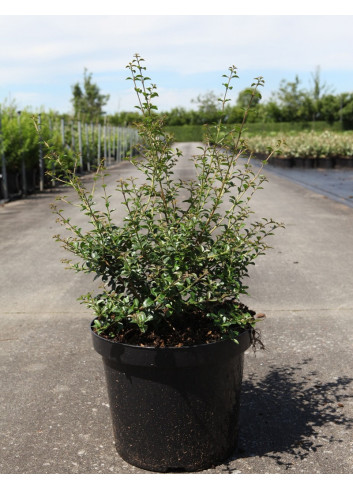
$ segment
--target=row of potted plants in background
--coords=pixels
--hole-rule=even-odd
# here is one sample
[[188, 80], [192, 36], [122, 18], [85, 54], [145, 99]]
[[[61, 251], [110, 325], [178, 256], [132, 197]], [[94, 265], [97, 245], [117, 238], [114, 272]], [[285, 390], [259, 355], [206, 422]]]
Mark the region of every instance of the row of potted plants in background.
[[304, 131], [303, 132], [287, 133], [275, 133], [258, 135], [252, 134], [248, 137], [248, 148], [261, 158], [265, 157], [268, 151], [268, 147], [274, 146], [278, 140], [282, 141], [281, 149], [279, 153], [273, 155], [269, 161], [271, 164], [285, 166], [326, 167], [331, 168], [343, 166], [346, 167], [353, 166], [353, 132], [349, 131], [341, 133], [331, 131], [317, 132], [312, 131], [308, 132]]
[[[45, 150], [37, 133], [33, 131], [33, 117], [40, 117], [27, 110], [19, 111], [15, 105], [5, 106], [0, 107], [0, 200], [23, 196], [53, 184], [45, 174], [47, 169], [60, 171], [60, 167], [53, 162], [50, 167], [45, 157]], [[56, 151], [65, 151], [66, 164], [73, 168], [76, 154], [81, 153], [76, 164], [83, 171], [90, 171], [99, 165], [100, 160], [104, 157], [107, 162], [124, 158], [136, 139], [137, 134], [136, 129], [115, 127], [108, 125], [84, 124], [77, 120], [61, 117], [53, 112], [40, 113], [41, 138], [50, 142]]]

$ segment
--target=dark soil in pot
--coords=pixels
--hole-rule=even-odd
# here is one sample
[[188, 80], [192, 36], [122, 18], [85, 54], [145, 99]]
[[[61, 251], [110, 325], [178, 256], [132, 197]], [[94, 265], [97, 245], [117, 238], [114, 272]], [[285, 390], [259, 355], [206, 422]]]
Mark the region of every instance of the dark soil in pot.
[[[144, 333], [139, 330], [137, 326], [134, 328], [127, 326], [117, 333], [114, 328], [108, 329], [103, 333], [100, 333], [100, 336], [111, 341], [133, 345], [152, 347], [174, 347], [191, 346], [199, 344], [208, 344], [222, 339], [222, 333], [218, 327], [200, 311], [193, 311], [189, 313], [185, 313], [179, 318], [173, 318], [173, 321], [166, 319], [165, 322], [158, 327]], [[237, 307], [243, 312], [255, 317], [255, 312], [251, 310], [245, 305], [241, 303], [237, 303]], [[239, 333], [244, 331], [243, 327], [236, 328], [232, 327], [232, 329], [237, 329]], [[252, 326], [249, 321], [249, 328]], [[255, 334], [255, 329], [252, 333]]]

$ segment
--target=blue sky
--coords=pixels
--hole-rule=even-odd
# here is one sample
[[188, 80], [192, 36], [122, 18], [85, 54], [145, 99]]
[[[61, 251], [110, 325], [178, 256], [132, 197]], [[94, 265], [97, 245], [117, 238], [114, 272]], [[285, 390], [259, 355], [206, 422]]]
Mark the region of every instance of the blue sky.
[[[194, 108], [191, 99], [212, 89], [217, 95], [222, 92], [222, 75], [232, 63], [238, 67], [239, 80], [234, 85], [233, 96], [235, 101], [238, 91], [252, 83], [254, 77], [261, 75], [265, 78], [265, 86], [262, 92], [265, 100], [278, 88], [281, 79], [292, 81], [297, 73], [304, 87], [309, 88], [311, 84], [311, 75], [319, 65], [322, 79], [336, 93], [353, 90], [353, 15], [289, 15], [282, 10], [287, 15], [278, 15], [276, 10], [266, 9], [267, 15], [263, 15], [264, 8], [254, 9], [259, 15], [236, 15], [225, 8], [222, 16], [211, 13], [204, 15], [163, 15], [166, 9], [152, 9], [152, 15], [147, 15], [143, 8], [135, 9], [144, 15], [129, 15], [129, 9], [122, 15], [101, 3], [100, 13], [109, 15], [68, 15], [69, 10], [35, 9], [30, 1], [31, 9], [24, 7], [19, 11], [22, 15], [12, 15], [11, 8], [0, 12], [0, 104], [14, 98], [19, 109], [28, 106], [35, 110], [43, 108], [67, 112], [71, 110], [71, 85], [82, 80], [84, 66], [93, 74], [93, 79], [104, 93], [111, 94], [106, 110], [109, 114], [122, 110], [133, 110], [136, 100], [125, 67], [136, 51], [145, 58], [149, 75], [156, 84], [160, 95], [157, 104], [162, 111], [178, 106]], [[92, 12], [82, 2], [81, 7], [69, 12]], [[348, 10], [338, 9], [338, 13], [344, 13]], [[174, 11], [188, 13], [187, 9]], [[37, 15], [24, 15], [29, 11]]]

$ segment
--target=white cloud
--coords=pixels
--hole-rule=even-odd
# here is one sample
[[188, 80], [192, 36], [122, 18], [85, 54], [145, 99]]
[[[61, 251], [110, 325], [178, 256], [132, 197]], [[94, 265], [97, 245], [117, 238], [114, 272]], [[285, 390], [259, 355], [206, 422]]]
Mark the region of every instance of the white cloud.
[[[87, 0], [63, 0], [53, 3], [46, 0], [33, 0], [29, 2], [25, 0], [16, 0], [16, 2], [2, 4], [0, 8], [2, 13], [13, 14], [17, 15], [19, 11], [24, 14], [31, 15], [57, 15], [61, 14], [80, 15], [83, 11], [87, 15], [100, 15], [104, 14], [115, 15], [129, 14], [134, 15], [137, 11], [144, 15], [158, 14], [169, 15], [197, 15], [201, 12], [205, 15], [219, 15], [220, 5], [216, 2], [212, 2], [181, 0], [172, 3], [168, 2], [163, 3], [158, 0], [134, 0], [134, 2], [111, 2], [111, 0], [101, 0], [97, 2], [87, 2]], [[223, 0], [221, 8], [223, 14], [234, 15], [251, 15], [255, 12], [259, 15], [279, 14], [284, 15], [314, 15], [319, 12], [323, 15], [335, 15], [338, 11], [344, 14], [352, 13], [352, 5], [345, 0], [336, 0], [332, 2], [324, 3], [318, 0], [297, 0], [291, 3], [281, 2], [277, 0], [253, 0], [247, 3], [236, 3], [231, 0]]]
[[319, 63], [327, 69], [345, 69], [348, 63], [353, 64], [353, 42], [352, 17], [334, 16], [309, 17], [243, 16], [80, 16], [19, 17], [0, 17], [0, 63], [14, 62], [33, 63], [39, 67], [46, 62], [52, 65], [60, 61], [59, 70], [69, 66], [73, 67], [75, 62], [91, 62], [93, 70], [122, 70], [136, 51], [148, 58], [150, 69], [167, 69], [186, 74], [223, 69], [233, 62], [243, 68], [290, 68], [305, 69]]
[[[323, 72], [331, 70], [353, 70], [353, 41], [352, 16], [219, 16], [215, 15], [193, 16], [54, 16], [35, 16], [0, 16], [0, 99], [10, 91], [40, 91], [39, 84], [46, 84], [53, 89], [53, 99], [58, 98], [55, 92], [61, 83], [61, 97], [65, 87], [67, 94], [72, 84], [81, 80], [84, 66], [92, 73], [96, 82], [105, 86], [122, 86], [127, 73], [125, 67], [136, 51], [143, 56], [150, 71], [187, 77], [198, 75], [205, 78], [212, 72], [224, 73], [230, 64], [235, 64], [240, 71], [253, 70], [255, 76], [263, 74], [263, 70], [312, 71], [319, 64]], [[168, 101], [174, 100], [173, 106], [189, 104], [189, 100], [203, 90], [174, 85], [174, 90], [168, 89], [177, 78], [166, 83], [156, 81]], [[123, 90], [118, 97], [133, 97], [128, 90]]]

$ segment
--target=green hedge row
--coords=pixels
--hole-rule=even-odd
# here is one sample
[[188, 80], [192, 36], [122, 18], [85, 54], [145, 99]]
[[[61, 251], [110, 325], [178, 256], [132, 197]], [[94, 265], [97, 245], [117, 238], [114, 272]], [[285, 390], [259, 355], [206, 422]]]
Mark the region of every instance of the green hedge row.
[[167, 126], [165, 130], [174, 136], [176, 142], [195, 142], [202, 141], [204, 132], [204, 127], [200, 125], [187, 125], [183, 126]]
[[[335, 122], [331, 125], [323, 121], [317, 121], [315, 122], [266, 122], [268, 123], [261, 122], [247, 123], [247, 134], [251, 135], [261, 133], [284, 133], [302, 131], [308, 130], [317, 132], [321, 132], [326, 130], [335, 131], [341, 131], [341, 125], [339, 122]], [[193, 142], [202, 141], [205, 130], [205, 127], [201, 125], [186, 125], [182, 126], [167, 126], [166, 130], [172, 134], [177, 142]]]

